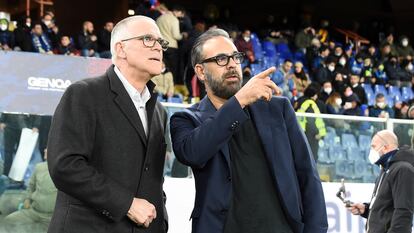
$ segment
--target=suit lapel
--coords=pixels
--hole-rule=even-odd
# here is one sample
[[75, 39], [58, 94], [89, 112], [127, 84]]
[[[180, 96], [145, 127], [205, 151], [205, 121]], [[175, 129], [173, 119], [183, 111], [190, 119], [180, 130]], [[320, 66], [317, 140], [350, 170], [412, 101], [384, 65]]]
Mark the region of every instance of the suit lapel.
[[[217, 111], [216, 109], [207, 96], [205, 96], [202, 101], [200, 101], [198, 108], [199, 111], [195, 112], [195, 113], [197, 117], [201, 122], [202, 123], [203, 122]], [[220, 150], [223, 154], [230, 170], [231, 167], [230, 156], [228, 144], [224, 144], [224, 145]]]
[[131, 99], [122, 83], [119, 79], [114, 71], [114, 67], [113, 65], [108, 69], [107, 73], [110, 83], [110, 87], [112, 91], [116, 94], [114, 101], [118, 106], [122, 112], [126, 117], [130, 123], [132, 125], [139, 135], [143, 144], [147, 147], [147, 138], [141, 120], [137, 111]]

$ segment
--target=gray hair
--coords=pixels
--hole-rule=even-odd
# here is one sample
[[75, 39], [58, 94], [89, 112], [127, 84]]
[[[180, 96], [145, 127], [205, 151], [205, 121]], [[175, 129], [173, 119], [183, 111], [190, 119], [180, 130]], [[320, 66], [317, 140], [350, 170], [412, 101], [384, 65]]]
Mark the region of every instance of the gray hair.
[[116, 57], [116, 50], [115, 48], [117, 43], [126, 38], [129, 34], [129, 32], [128, 27], [130, 23], [134, 21], [145, 20], [150, 21], [156, 24], [154, 20], [148, 17], [140, 15], [138, 15], [134, 16], [128, 17], [122, 20], [115, 25], [111, 33], [110, 49], [112, 57], [112, 61], [114, 64]]
[[385, 145], [391, 145], [397, 147], [399, 146], [398, 139], [394, 132], [390, 130], [381, 130], [374, 135], [377, 136], [383, 141]]
[[203, 60], [203, 56], [202, 52], [204, 44], [209, 40], [215, 37], [225, 37], [230, 39], [230, 38], [229, 34], [224, 30], [215, 28], [217, 29], [209, 29], [209, 30], [205, 32], [197, 38], [192, 48], [191, 53], [191, 62], [193, 67], [197, 64], [198, 64]]

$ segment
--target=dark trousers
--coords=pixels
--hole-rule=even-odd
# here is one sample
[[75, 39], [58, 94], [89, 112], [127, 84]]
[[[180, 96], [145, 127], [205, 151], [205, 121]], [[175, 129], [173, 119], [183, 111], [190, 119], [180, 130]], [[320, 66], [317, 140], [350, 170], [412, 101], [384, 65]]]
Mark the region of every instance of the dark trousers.
[[6, 126], [4, 130], [4, 157], [5, 157], [3, 174], [7, 176], [8, 176], [13, 160], [13, 156], [16, 152], [19, 144], [21, 133], [21, 129], [11, 128]]

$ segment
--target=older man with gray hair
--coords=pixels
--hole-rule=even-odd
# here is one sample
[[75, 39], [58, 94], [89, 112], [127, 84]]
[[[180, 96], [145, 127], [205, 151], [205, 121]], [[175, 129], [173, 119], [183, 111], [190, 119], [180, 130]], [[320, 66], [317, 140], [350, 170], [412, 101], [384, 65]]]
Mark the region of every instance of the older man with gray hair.
[[49, 228], [50, 233], [67, 232], [82, 232], [95, 233], [110, 232], [123, 233], [138, 232], [159, 233], [167, 231], [165, 204], [162, 186], [163, 182], [163, 170], [166, 147], [164, 136], [167, 119], [166, 111], [157, 100], [157, 95], [153, 91], [155, 85], [149, 79], [161, 73], [163, 53], [169, 44], [162, 37], [156, 24], [152, 19], [142, 16], [133, 16], [120, 21], [114, 28], [111, 35], [111, 49], [113, 65], [102, 76], [83, 80], [73, 84], [66, 90], [55, 112], [51, 126], [48, 144], [49, 158], [48, 163], [51, 177], [58, 190], [56, 206]]
[[368, 233], [411, 233], [414, 207], [414, 151], [408, 148], [398, 148], [398, 137], [391, 130], [382, 130], [375, 134], [371, 142], [371, 147], [369, 155], [370, 162], [381, 167], [380, 177], [376, 181], [373, 194], [370, 203], [354, 203], [347, 209], [355, 215], [360, 215], [367, 219], [366, 229]]

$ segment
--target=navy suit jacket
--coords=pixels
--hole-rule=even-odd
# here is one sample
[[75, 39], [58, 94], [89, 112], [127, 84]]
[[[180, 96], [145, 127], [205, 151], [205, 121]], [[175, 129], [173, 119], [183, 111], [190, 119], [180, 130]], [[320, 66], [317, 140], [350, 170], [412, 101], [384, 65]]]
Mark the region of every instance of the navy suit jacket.
[[[209, 99], [205, 97], [201, 102], [181, 112], [175, 113], [171, 119], [171, 132], [174, 151], [178, 160], [192, 168], [195, 178], [196, 191], [195, 206], [191, 215], [192, 219], [192, 233], [219, 233], [223, 232], [225, 221], [231, 198], [232, 187], [231, 183], [232, 177], [228, 143], [237, 127], [247, 120], [248, 116], [243, 110], [235, 97], [231, 98], [217, 111]], [[275, 97], [269, 102], [260, 100], [250, 106], [252, 118], [261, 140], [271, 172], [272, 177], [279, 193], [286, 216], [294, 233], [326, 233], [328, 228], [325, 203], [322, 187], [309, 146], [303, 132], [297, 122], [294, 111], [287, 99], [282, 97]]]

